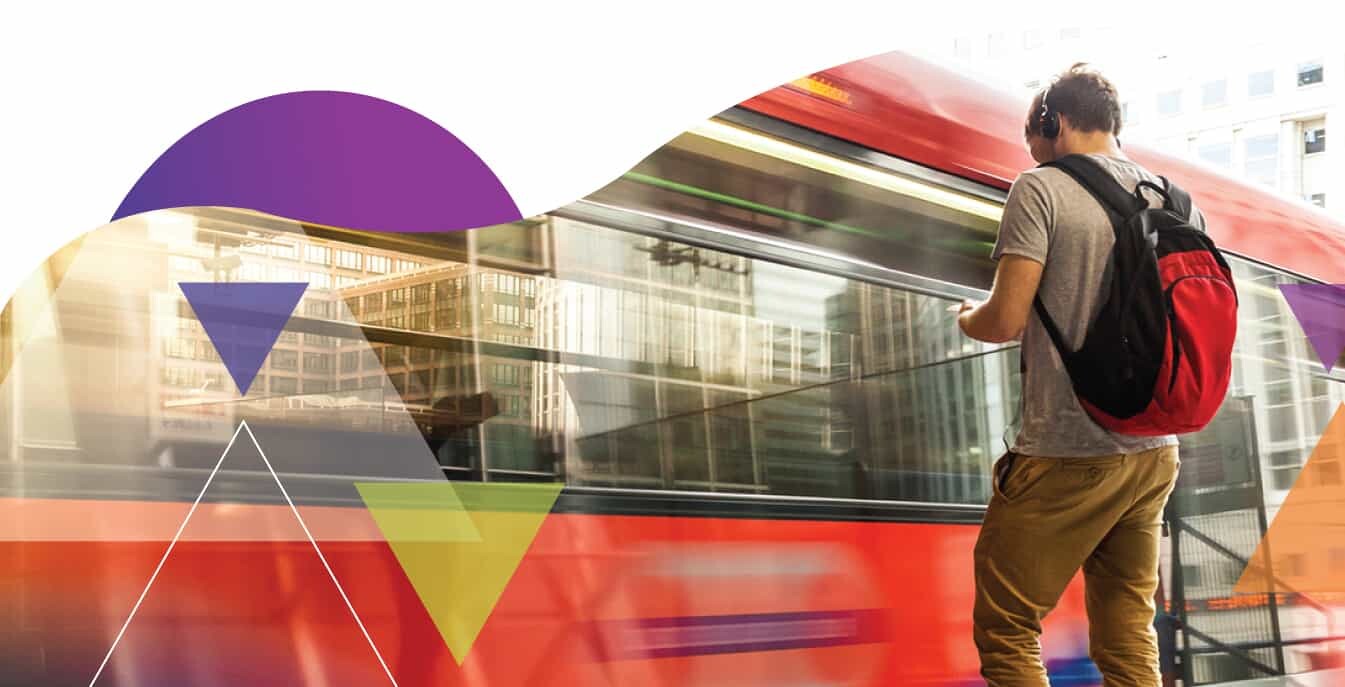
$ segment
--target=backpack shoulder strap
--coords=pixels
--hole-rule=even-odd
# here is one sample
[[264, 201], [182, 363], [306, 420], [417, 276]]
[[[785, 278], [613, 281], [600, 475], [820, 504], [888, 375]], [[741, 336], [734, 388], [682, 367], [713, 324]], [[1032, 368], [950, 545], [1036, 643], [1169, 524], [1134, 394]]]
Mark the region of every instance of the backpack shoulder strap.
[[1177, 185], [1171, 182], [1165, 177], [1160, 177], [1167, 192], [1167, 199], [1172, 209], [1180, 215], [1189, 221], [1193, 220], [1192, 202], [1188, 193]]
[[1125, 188], [1108, 172], [1095, 162], [1083, 155], [1067, 155], [1067, 156], [1045, 163], [1041, 167], [1053, 167], [1065, 172], [1073, 178], [1101, 203], [1114, 218], [1129, 219], [1139, 208], [1138, 200], [1130, 191]]
[[[1095, 162], [1082, 155], [1069, 155], [1041, 165], [1041, 167], [1054, 167], [1068, 174], [1098, 201], [1112, 220], [1114, 227], [1118, 227], [1141, 208], [1139, 199], [1124, 187], [1108, 172]], [[1048, 311], [1038, 294], [1034, 299], [1034, 309], [1044, 329], [1067, 367], [1071, 353], [1061, 330]]]
[[1043, 327], [1064, 363], [1068, 364], [1068, 356], [1070, 352], [1064, 337], [1057, 324], [1049, 313], [1039, 294], [1034, 297], [1034, 309]]

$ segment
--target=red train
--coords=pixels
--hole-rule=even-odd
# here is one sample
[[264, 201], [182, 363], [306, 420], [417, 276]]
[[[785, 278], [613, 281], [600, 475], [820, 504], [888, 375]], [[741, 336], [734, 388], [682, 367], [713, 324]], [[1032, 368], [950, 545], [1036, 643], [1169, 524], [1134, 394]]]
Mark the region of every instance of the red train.
[[[55, 260], [39, 309], [16, 300], [5, 313], [4, 455], [0, 462], [0, 580], [6, 603], [0, 684], [38, 685], [308, 685], [978, 685], [971, 635], [971, 551], [993, 461], [1012, 431], [1018, 399], [1016, 350], [963, 339], [947, 305], [983, 294], [994, 268], [988, 257], [1005, 188], [1030, 162], [1020, 137], [1026, 104], [907, 55], [889, 54], [838, 67], [760, 95], [679, 137], [593, 196], [531, 221], [447, 235], [375, 235], [212, 207], [131, 217], [87, 235], [75, 260]], [[1223, 423], [1183, 441], [1191, 463], [1250, 445], [1254, 456], [1305, 443], [1282, 430], [1321, 431], [1319, 375], [1274, 283], [1345, 280], [1345, 228], [1319, 211], [1180, 161], [1128, 146], [1127, 153], [1190, 190], [1234, 264], [1243, 297], [1238, 366]], [[240, 401], [174, 284], [206, 274], [201, 259], [238, 254], [237, 280], [307, 279], [311, 287], [248, 396]], [[399, 549], [362, 501], [356, 483], [436, 480], [444, 474], [470, 494], [508, 494], [520, 482], [566, 485], [533, 533], [524, 508], [488, 497], [465, 505], [478, 539], [442, 535]], [[1279, 618], [1267, 642], [1187, 647], [1183, 656], [1193, 682], [1302, 670]], [[1074, 585], [1049, 620], [1042, 650], [1056, 684], [1094, 685], [1080, 585]], [[1272, 462], [1188, 485], [1206, 492], [1274, 473]], [[1189, 603], [1232, 594], [1188, 571], [1178, 596]], [[244, 419], [259, 448], [229, 440]], [[516, 568], [505, 543], [531, 540]], [[1256, 544], [1255, 517], [1235, 533]]]

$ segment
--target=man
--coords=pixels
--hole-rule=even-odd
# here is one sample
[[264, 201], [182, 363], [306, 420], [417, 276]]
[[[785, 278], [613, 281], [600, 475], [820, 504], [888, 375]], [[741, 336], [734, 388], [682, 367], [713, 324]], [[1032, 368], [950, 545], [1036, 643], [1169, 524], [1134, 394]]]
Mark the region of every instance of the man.
[[[1078, 402], [1059, 355], [1032, 309], [1038, 293], [1071, 347], [1077, 349], [1101, 306], [1115, 234], [1105, 209], [1063, 170], [1044, 167], [1023, 172], [1010, 189], [993, 256], [998, 263], [991, 295], [985, 303], [964, 303], [958, 319], [967, 336], [990, 343], [1020, 339], [1024, 370], [1022, 424], [1013, 448], [995, 464], [992, 496], [975, 550], [974, 639], [981, 656], [982, 674], [991, 686], [1049, 685], [1040, 655], [1041, 622], [1080, 568], [1084, 570], [1090, 630], [1090, 654], [1108, 686], [1160, 687], [1159, 659], [1153, 623], [1163, 509], [1176, 480], [1178, 464], [1176, 436], [1137, 437], [1114, 434], [1094, 423]], [[1089, 155], [1129, 189], [1142, 180], [1159, 181], [1124, 155], [1117, 139], [1122, 123], [1116, 89], [1101, 74], [1077, 63], [1035, 97], [1028, 113], [1025, 136], [1032, 157], [1041, 164], [1071, 154]], [[1193, 209], [1192, 224], [1204, 230], [1204, 219]]]

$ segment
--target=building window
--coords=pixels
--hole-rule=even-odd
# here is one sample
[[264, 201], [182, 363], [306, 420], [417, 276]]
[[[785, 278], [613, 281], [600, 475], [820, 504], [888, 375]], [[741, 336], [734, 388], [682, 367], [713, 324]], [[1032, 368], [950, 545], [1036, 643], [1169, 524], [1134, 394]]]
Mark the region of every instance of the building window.
[[383, 310], [383, 297], [381, 293], [372, 293], [363, 296], [362, 310], [364, 314], [375, 313], [381, 313]]
[[520, 306], [495, 303], [494, 307], [494, 316], [493, 321], [503, 324], [516, 325], [520, 323]]
[[1326, 204], [1325, 203], [1326, 193], [1314, 193], [1309, 196], [1308, 200], [1313, 204], [1324, 208]]
[[1198, 157], [1202, 160], [1216, 166], [1224, 168], [1231, 168], [1232, 164], [1232, 144], [1228, 142], [1223, 142], [1205, 145], [1198, 147]]
[[296, 370], [298, 365], [298, 354], [294, 351], [276, 349], [271, 352], [271, 368], [282, 370]]
[[296, 378], [290, 377], [272, 376], [270, 380], [269, 390], [273, 393], [278, 394], [295, 394], [298, 390], [298, 383]]
[[431, 298], [431, 284], [423, 284], [412, 287], [412, 302], [416, 304], [421, 304], [430, 302]]
[[311, 379], [303, 381], [303, 389], [304, 393], [324, 393], [331, 390], [331, 383], [327, 380], [316, 380]]
[[517, 366], [501, 364], [492, 365], [492, 379], [495, 384], [507, 386], [517, 386], [520, 379], [520, 371]]
[[1278, 135], [1271, 134], [1246, 138], [1245, 144], [1245, 173], [1247, 178], [1253, 181], [1271, 186], [1276, 186], [1278, 181]]
[[341, 353], [340, 364], [340, 372], [345, 373], [360, 371], [360, 351], [350, 351]]
[[1031, 50], [1041, 47], [1044, 43], [1042, 34], [1040, 30], [1033, 29], [1025, 32], [1023, 36], [1023, 45], [1025, 49]]
[[1301, 577], [1307, 574], [1306, 559], [1304, 554], [1290, 554], [1284, 557], [1284, 561], [1281, 567], [1282, 572], [1290, 577]]
[[284, 243], [277, 243], [272, 245], [272, 255], [278, 258], [297, 259], [298, 255], [296, 244]]
[[1300, 64], [1297, 71], [1297, 86], [1302, 87], [1317, 84], [1323, 82], [1324, 78], [1324, 68], [1322, 62], [1317, 61]]
[[1293, 468], [1289, 469], [1276, 470], [1272, 471], [1273, 478], [1272, 479], [1273, 487], [1277, 490], [1283, 491], [1292, 488], [1301, 468]]
[[327, 289], [331, 287], [331, 278], [329, 274], [321, 272], [306, 272], [306, 279], [310, 286], [319, 289]]
[[1004, 55], [1005, 51], [1005, 34], [996, 32], [989, 35], [987, 39], [987, 55], [990, 57], [996, 57]]
[[1247, 90], [1248, 97], [1260, 97], [1273, 94], [1274, 90], [1274, 70], [1267, 70], [1248, 75]]
[[1325, 152], [1326, 146], [1326, 131], [1324, 127], [1311, 127], [1304, 130], [1304, 154], [1308, 155]]
[[956, 55], [960, 58], [970, 58], [972, 55], [972, 44], [970, 38], [960, 38], [954, 40], [954, 50]]
[[1225, 79], [1221, 79], [1216, 81], [1205, 83], [1202, 88], [1202, 105], [1206, 108], [1211, 108], [1221, 106], [1226, 104], [1227, 89], [1227, 83]]
[[348, 250], [336, 249], [336, 262], [337, 266], [348, 269], [358, 270], [361, 266], [361, 255], [357, 252]]
[[314, 264], [326, 265], [330, 263], [331, 249], [326, 246], [308, 244], [305, 248], [305, 261]]
[[330, 310], [329, 309], [330, 303], [326, 301], [316, 300], [306, 300], [304, 306], [304, 312], [307, 317], [324, 318], [329, 317]]
[[1122, 123], [1128, 123], [1131, 121], [1130, 118], [1129, 103], [1127, 102], [1121, 104], [1121, 119]]
[[1341, 486], [1341, 473], [1340, 464], [1335, 461], [1327, 461], [1316, 464], [1316, 475], [1315, 486], [1327, 487], [1328, 486]]
[[404, 287], [390, 290], [388, 293], [388, 306], [390, 309], [404, 307], [407, 302], [407, 289]]
[[1157, 107], [1158, 113], [1162, 116], [1174, 116], [1180, 113], [1181, 109], [1181, 90], [1173, 90], [1161, 93], [1157, 97]]
[[390, 260], [387, 256], [369, 255], [366, 262], [368, 271], [377, 274], [384, 274], [388, 272], [390, 268]]
[[363, 361], [363, 369], [367, 371], [371, 370], [382, 369], [382, 356], [381, 349], [369, 349], [360, 354]]
[[318, 353], [304, 353], [303, 362], [303, 367], [305, 372], [324, 372], [331, 370], [332, 357], [330, 354]]

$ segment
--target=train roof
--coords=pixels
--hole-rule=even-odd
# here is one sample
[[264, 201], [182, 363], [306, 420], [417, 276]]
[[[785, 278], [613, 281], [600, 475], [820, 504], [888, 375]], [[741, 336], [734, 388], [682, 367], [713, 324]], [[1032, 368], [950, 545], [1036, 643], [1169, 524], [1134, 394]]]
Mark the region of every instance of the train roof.
[[[1022, 129], [1029, 100], [999, 90], [947, 68], [907, 54], [896, 52], [875, 56], [819, 72], [809, 79], [780, 87], [743, 102], [743, 108], [992, 187], [1007, 189], [1018, 173], [1034, 165], [1023, 144]], [[1345, 283], [1345, 225], [1308, 203], [1293, 201], [1205, 166], [1123, 142], [1123, 148], [1132, 159], [1187, 189], [1206, 217], [1210, 234], [1223, 249], [1318, 280]]]

